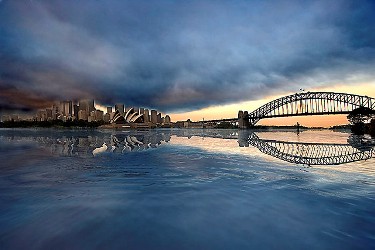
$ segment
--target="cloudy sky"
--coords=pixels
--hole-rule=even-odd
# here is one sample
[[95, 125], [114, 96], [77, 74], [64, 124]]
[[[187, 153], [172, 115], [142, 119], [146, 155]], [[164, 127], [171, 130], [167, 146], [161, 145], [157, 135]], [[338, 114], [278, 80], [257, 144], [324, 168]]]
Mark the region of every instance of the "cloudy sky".
[[297, 92], [300, 88], [309, 89], [328, 88], [335, 85], [354, 87], [361, 83], [374, 88], [375, 62], [375, 1], [369, 1], [228, 1], [184, 1], [66, 0], [1, 0], [0, 5], [0, 110], [33, 110], [47, 106], [55, 100], [93, 98], [104, 105], [120, 102], [130, 105], [155, 108], [164, 112], [179, 113], [250, 101], [259, 101], [274, 96]]

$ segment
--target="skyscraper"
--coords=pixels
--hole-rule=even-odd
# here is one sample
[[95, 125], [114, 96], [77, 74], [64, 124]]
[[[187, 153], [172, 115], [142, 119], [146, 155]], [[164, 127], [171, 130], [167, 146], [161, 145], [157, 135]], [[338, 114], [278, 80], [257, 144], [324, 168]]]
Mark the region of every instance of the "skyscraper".
[[94, 104], [94, 100], [92, 99], [87, 99], [79, 101], [79, 110], [83, 110], [87, 112], [87, 114], [89, 114], [93, 111], [95, 110]]
[[150, 122], [150, 117], [149, 110], [148, 109], [144, 109], [143, 115], [144, 113], [143, 118], [144, 116], [144, 121], [145, 123]]
[[73, 108], [72, 101], [63, 101], [61, 102], [60, 103], [60, 108], [61, 114], [67, 117], [72, 116], [73, 116]]
[[46, 109], [46, 112], [47, 120], [52, 120], [52, 116], [53, 118], [52, 114], [52, 112], [53, 114], [52, 109]]
[[75, 104], [73, 106], [73, 116], [74, 116], [77, 121], [78, 119], [79, 106]]
[[151, 121], [152, 123], [157, 124], [158, 122], [158, 118], [157, 111], [155, 110], [151, 110]]
[[58, 103], [54, 103], [56, 104], [53, 104], [52, 109], [52, 120], [57, 120], [57, 119], [60, 114], [60, 105]]

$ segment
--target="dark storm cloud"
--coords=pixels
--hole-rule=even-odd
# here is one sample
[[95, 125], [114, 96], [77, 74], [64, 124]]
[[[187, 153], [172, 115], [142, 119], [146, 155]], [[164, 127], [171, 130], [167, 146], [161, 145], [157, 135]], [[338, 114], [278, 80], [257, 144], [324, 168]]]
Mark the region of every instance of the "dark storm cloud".
[[127, 104], [157, 108], [165, 111], [194, 109], [211, 105], [258, 99], [264, 96], [335, 83], [352, 83], [373, 79], [375, 62], [375, 4], [369, 1], [181, 1], [17, 1], [3, 0], [0, 4], [0, 86], [14, 87], [13, 95], [2, 95], [1, 105], [10, 108], [23, 95], [39, 96], [42, 101], [93, 97], [103, 103], [123, 102]]

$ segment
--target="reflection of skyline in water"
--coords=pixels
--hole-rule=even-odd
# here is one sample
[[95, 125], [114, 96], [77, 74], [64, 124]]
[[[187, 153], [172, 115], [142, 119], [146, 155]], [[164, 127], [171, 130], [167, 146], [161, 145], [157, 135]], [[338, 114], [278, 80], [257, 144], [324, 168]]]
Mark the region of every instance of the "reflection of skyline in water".
[[[320, 132], [318, 138], [314, 132], [298, 135], [291, 132], [256, 132], [249, 130], [212, 130], [190, 129], [188, 130], [162, 130], [140, 131], [107, 131], [67, 130], [63, 131], [53, 130], [1, 130], [0, 135], [1, 141], [24, 141], [36, 142], [44, 149], [53, 154], [63, 156], [91, 157], [104, 153], [125, 153], [133, 151], [141, 151], [157, 147], [164, 143], [169, 143], [202, 148], [207, 150], [224, 151], [228, 149], [224, 145], [237, 141], [239, 147], [247, 147], [251, 146], [258, 149], [262, 153], [290, 163], [312, 165], [337, 165], [357, 161], [367, 160], [375, 157], [374, 141], [368, 138], [358, 137], [343, 133], [335, 133], [328, 131], [324, 133]], [[211, 142], [192, 139], [192, 137], [203, 140], [210, 138]], [[323, 143], [326, 139], [330, 143]], [[315, 140], [319, 142], [310, 142]]]
[[143, 131], [136, 131], [129, 133], [102, 133], [95, 131], [70, 131], [66, 131], [66, 133], [52, 133], [47, 135], [42, 132], [44, 131], [32, 131], [28, 136], [24, 130], [24, 133], [18, 134], [15, 130], [14, 132], [8, 131], [8, 134], [0, 136], [2, 141], [34, 141], [53, 154], [64, 156], [77, 156], [84, 157], [95, 156], [99, 154], [107, 152], [114, 153], [123, 153], [133, 151], [140, 151], [152, 148], [156, 148], [163, 143], [170, 141], [170, 135], [167, 133], [150, 133]]

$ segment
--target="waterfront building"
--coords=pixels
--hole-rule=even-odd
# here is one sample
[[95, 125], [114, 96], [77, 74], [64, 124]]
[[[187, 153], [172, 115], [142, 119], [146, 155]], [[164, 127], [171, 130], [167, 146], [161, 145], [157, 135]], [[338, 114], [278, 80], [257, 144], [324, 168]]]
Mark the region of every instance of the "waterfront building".
[[157, 123], [160, 124], [162, 123], [162, 118], [161, 113], [158, 113], [157, 116]]
[[107, 114], [113, 113], [112, 112], [112, 108], [113, 107], [109, 106], [106, 108]]
[[144, 115], [143, 114], [144, 120], [145, 124], [146, 123], [150, 122], [150, 117], [149, 110], [148, 109], [144, 109], [143, 113]]
[[1, 120], [2, 122], [6, 122], [11, 121], [11, 116], [7, 115], [2, 115]]
[[87, 121], [88, 119], [88, 112], [87, 114], [86, 110], [79, 110], [78, 115], [78, 119], [81, 120]]
[[56, 120], [59, 115], [60, 111], [59, 105], [60, 106], [58, 103], [54, 103], [56, 104], [53, 104], [52, 109], [52, 120]]
[[109, 123], [111, 119], [110, 114], [111, 113], [106, 113], [103, 117], [103, 119], [105, 123]]
[[48, 108], [44, 111], [46, 111], [46, 120], [50, 121], [51, 119], [52, 121], [52, 109], [48, 109]]
[[14, 121], [19, 121], [20, 120], [18, 115], [16, 114], [12, 114], [11, 116], [11, 120]]
[[158, 118], [157, 111], [155, 110], [151, 110], [151, 121], [152, 123], [157, 124], [158, 122]]
[[90, 122], [91, 122], [95, 121], [95, 117], [91, 115], [89, 116], [88, 117], [87, 121]]
[[164, 123], [166, 124], [170, 124], [171, 123], [171, 119], [169, 115], [167, 115], [166, 114]]
[[104, 113], [103, 111], [99, 110], [95, 110], [91, 112], [89, 118], [88, 116], [88, 120], [89, 122], [96, 121], [103, 121]]
[[38, 121], [47, 121], [47, 114], [46, 110], [40, 110], [37, 112], [36, 119]]

